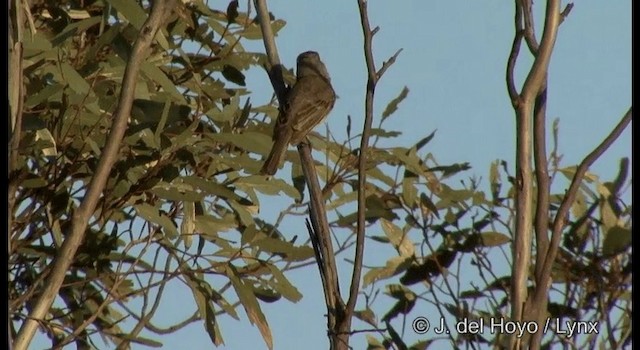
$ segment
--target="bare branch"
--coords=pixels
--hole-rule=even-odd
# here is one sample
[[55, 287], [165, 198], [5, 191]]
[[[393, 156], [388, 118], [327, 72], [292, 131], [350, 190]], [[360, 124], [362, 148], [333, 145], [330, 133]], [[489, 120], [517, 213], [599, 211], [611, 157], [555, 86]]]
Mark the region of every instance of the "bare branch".
[[[545, 76], [544, 86], [535, 100], [533, 118], [533, 148], [537, 189], [536, 194], [536, 203], [534, 225], [536, 237], [535, 274], [537, 282], [542, 281], [539, 279], [544, 261], [544, 257], [548, 249], [549, 242], [548, 233], [550, 193], [550, 180], [548, 172], [548, 162], [546, 150], [546, 118], [547, 80]], [[538, 303], [530, 303], [531, 299], [527, 299], [527, 305], [525, 305], [525, 314], [524, 318], [528, 320], [532, 319], [544, 322], [539, 318], [546, 313], [548, 301], [546, 298]], [[537, 332], [533, 334], [529, 340], [531, 350], [539, 348], [543, 332]], [[535, 289], [548, 290], [547, 286], [543, 283], [535, 283]]]
[[506, 80], [508, 93], [513, 107], [516, 109], [519, 102], [519, 97], [520, 97], [515, 84], [514, 72], [522, 41], [523, 36], [522, 19], [522, 13], [521, 4], [517, 1], [515, 1], [515, 14], [514, 18], [515, 32], [511, 50], [508, 57], [506, 73]]
[[402, 51], [404, 49], [400, 48], [402, 49], [397, 50], [395, 54], [388, 60], [382, 63], [384, 64], [376, 74], [378, 80], [379, 80], [389, 67], [394, 64], [398, 56]]
[[268, 57], [269, 65], [267, 71], [281, 108], [285, 105], [286, 93], [287, 92], [283, 77], [283, 68], [280, 61], [274, 37], [270, 22], [270, 18], [266, 2], [266, 0], [254, 0], [256, 9], [260, 23], [264, 45]]
[[563, 23], [570, 13], [574, 5], [574, 3], [568, 3], [565, 7], [563, 11], [561, 13], [561, 18], [560, 23]]
[[544, 30], [542, 36], [541, 42], [537, 52], [535, 60], [522, 88], [522, 99], [526, 101], [532, 101], [541, 89], [546, 76], [550, 59], [557, 36], [557, 32], [560, 20], [560, 0], [548, 0], [546, 5]]
[[546, 110], [547, 88], [545, 85], [536, 99], [534, 109], [533, 150], [536, 175], [537, 191], [537, 195], [535, 216], [536, 248], [537, 252], [536, 257], [536, 275], [538, 278], [543, 262], [543, 258], [546, 254], [549, 241], [548, 236], [549, 206], [549, 198], [550, 180], [548, 172], [548, 161], [546, 151]]
[[377, 73], [375, 66], [372, 49], [372, 40], [373, 36], [377, 31], [377, 27], [372, 31], [369, 23], [366, 0], [358, 0], [359, 11], [364, 40], [363, 46], [368, 78], [367, 86], [365, 96], [365, 119], [361, 139], [358, 160], [358, 204], [357, 221], [356, 242], [354, 264], [346, 313], [347, 315], [346, 326], [348, 330], [350, 320], [350, 316], [353, 315], [359, 290], [362, 268], [365, 238], [366, 184], [366, 157], [369, 139], [371, 131], [373, 118], [373, 104], [376, 84], [379, 79], [394, 61], [401, 51], [399, 49], [384, 65]]
[[323, 274], [326, 279], [325, 290], [325, 298], [327, 301], [329, 327], [330, 331], [333, 331], [337, 321], [337, 313], [340, 314], [344, 308], [340, 293], [339, 283], [335, 258], [326, 211], [325, 205], [311, 153], [311, 146], [304, 142], [298, 145], [303, 172], [309, 189], [310, 201], [309, 209], [313, 233], [310, 232], [312, 240], [312, 244], [318, 244], [319, 249], [314, 247], [320, 254], [320, 260], [317, 261], [321, 275]]
[[533, 4], [532, 0], [521, 0], [522, 5], [522, 9], [524, 16], [524, 37], [528, 47], [531, 53], [535, 56], [537, 55], [539, 47], [535, 32], [535, 25], [533, 17]]
[[59, 290], [67, 271], [73, 260], [76, 252], [84, 237], [89, 220], [93, 213], [106, 184], [111, 169], [117, 158], [119, 148], [126, 129], [134, 98], [134, 93], [141, 64], [147, 57], [146, 53], [162, 24], [167, 16], [167, 12], [173, 9], [173, 0], [158, 0], [153, 2], [152, 9], [135, 42], [125, 71], [117, 109], [114, 115], [114, 121], [94, 175], [91, 180], [85, 197], [73, 216], [71, 232], [67, 236], [64, 243], [53, 262], [52, 272], [45, 284], [46, 288], [41, 294], [28, 318], [22, 326], [16, 338], [14, 349], [23, 350], [27, 348], [33, 337], [39, 321], [43, 319], [51, 306]]

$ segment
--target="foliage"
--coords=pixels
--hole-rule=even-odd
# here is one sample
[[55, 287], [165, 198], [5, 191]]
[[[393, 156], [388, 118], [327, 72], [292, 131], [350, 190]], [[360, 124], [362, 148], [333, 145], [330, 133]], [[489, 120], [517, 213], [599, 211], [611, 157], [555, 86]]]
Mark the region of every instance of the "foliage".
[[[95, 345], [97, 338], [125, 349], [134, 343], [160, 347], [162, 334], [174, 332], [193, 322], [201, 322], [213, 344], [222, 345], [224, 331], [216, 320], [223, 316], [238, 319], [240, 305], [270, 348], [273, 343], [267, 317], [262, 311], [261, 303], [299, 300], [303, 295], [287, 280], [286, 271], [309, 264], [315, 253], [309, 245], [297, 243], [296, 233], [280, 231], [279, 222], [267, 222], [258, 213], [270, 196], [285, 196], [295, 202], [280, 217], [307, 214], [299, 160], [290, 151], [291, 181], [256, 175], [271, 144], [272, 124], [279, 110], [271, 103], [255, 107], [249, 100], [253, 93], [247, 85], [246, 73], [266, 67], [265, 54], [247, 51], [243, 44], [262, 37], [257, 21], [239, 10], [234, 0], [226, 10], [214, 9], [199, 0], [178, 7], [143, 66], [135, 94], [136, 99], [123, 145], [84, 241], [53, 307], [41, 325], [55, 348], [75, 341], [79, 349]], [[410, 346], [404, 344], [406, 317], [427, 303], [450, 324], [462, 319], [507, 318], [510, 252], [513, 223], [514, 182], [506, 162], [493, 163], [486, 192], [476, 178], [453, 185], [470, 166], [465, 163], [441, 165], [424, 147], [435, 137], [433, 132], [409, 146], [381, 147], [401, 133], [386, 127], [409, 92], [406, 87], [388, 104], [372, 134], [372, 146], [367, 152], [366, 212], [368, 246], [383, 245], [394, 249], [394, 256], [366, 271], [363, 280], [364, 301], [356, 315], [362, 321], [382, 330], [382, 340], [367, 334], [369, 348], [426, 348], [442, 339], [426, 339]], [[14, 331], [28, 315], [92, 177], [117, 105], [128, 55], [149, 6], [147, 2], [110, 0], [102, 1], [33, 1], [25, 26], [23, 70], [25, 88], [19, 156], [8, 181], [16, 188], [15, 202], [10, 202], [9, 301]], [[631, 208], [624, 202], [629, 161], [623, 159], [617, 179], [606, 182], [591, 174], [573, 206], [554, 273], [549, 316], [557, 319], [607, 322], [607, 333], [579, 338], [582, 346], [630, 340]], [[355, 233], [358, 148], [349, 122], [344, 143], [313, 133], [311, 144], [328, 161], [317, 163], [334, 229], [338, 254], [352, 247]], [[158, 304], [175, 302], [166, 297], [165, 290], [177, 285], [191, 290], [192, 300], [179, 300], [191, 314], [167, 326], [158, 326]], [[476, 337], [454, 333], [445, 338], [450, 344], [500, 344], [500, 337]], [[576, 167], [560, 167], [560, 155], [554, 154], [550, 174], [571, 177]], [[554, 215], [563, 193], [553, 194], [549, 212]], [[545, 337], [547, 347], [564, 340], [558, 334]], [[271, 24], [276, 31], [284, 27], [284, 21], [274, 19]]]
[[[158, 341], [138, 336], [143, 329], [162, 334], [152, 320], [167, 284], [180, 283], [192, 289], [194, 316], [176, 322], [175, 330], [201, 318], [214, 344], [222, 344], [222, 334], [215, 319], [221, 312], [237, 318], [236, 307], [241, 304], [252, 322], [257, 323], [268, 345], [271, 335], [258, 300], [274, 301], [283, 297], [294, 302], [302, 296], [280, 271], [279, 264], [303, 262], [313, 256], [312, 248], [287, 242], [275, 228], [257, 217], [260, 193], [276, 193], [279, 189], [295, 197], [295, 190], [281, 181], [270, 181], [254, 174], [260, 165], [259, 158], [270, 146], [270, 125], [256, 116], [275, 116], [277, 109], [270, 105], [254, 107], [248, 102], [244, 71], [264, 65], [264, 54], [246, 51], [240, 42], [259, 38], [257, 23], [243, 14], [213, 10], [200, 1], [187, 6], [181, 3], [144, 64], [135, 92], [136, 99], [123, 145], [85, 239], [48, 318], [41, 323], [55, 346], [74, 341], [82, 348], [92, 343], [95, 332], [109, 343], [125, 346], [133, 342], [154, 345]], [[37, 2], [31, 6], [23, 58], [25, 91], [19, 157], [9, 181], [18, 186], [12, 208], [9, 297], [13, 318], [19, 325], [40, 293], [48, 268], [67, 231], [74, 213], [89, 184], [111, 124], [128, 55], [149, 5], [117, 0], [105, 2]], [[137, 319], [132, 329], [123, 329], [123, 318]], [[282, 28], [283, 21], [273, 21], [275, 29]]]
[[[362, 320], [376, 327], [387, 329], [389, 333], [382, 340], [386, 347], [422, 349], [440, 347], [442, 343], [477, 346], [483, 343], [500, 344], [507, 339], [489, 331], [490, 321], [509, 320], [510, 252], [509, 244], [513, 233], [513, 179], [505, 161], [495, 161], [488, 176], [490, 191], [483, 191], [473, 179], [464, 190], [453, 191], [444, 186], [448, 200], [433, 199], [435, 210], [404, 205], [399, 208], [405, 215], [401, 226], [385, 221], [381, 226], [384, 236], [372, 237], [378, 242], [391, 243], [397, 252], [397, 256], [390, 257], [384, 266], [371, 268], [363, 280], [366, 305], [360, 313]], [[618, 177], [612, 181], [603, 181], [593, 174], [588, 175], [588, 183], [581, 187], [563, 236], [559, 258], [553, 268], [553, 279], [547, 316], [551, 321], [552, 331], [545, 333], [543, 349], [564, 343], [570, 324], [597, 325], [598, 334], [591, 332], [574, 335], [571, 341], [579, 348], [595, 348], [599, 346], [621, 347], [631, 341], [631, 206], [625, 203], [629, 160], [621, 159]], [[430, 337], [410, 346], [394, 334], [399, 322], [406, 333], [402, 337], [418, 332], [410, 320], [427, 315], [433, 329], [442, 318], [450, 332], [434, 339]], [[576, 167], [559, 167], [561, 155], [552, 156], [550, 173], [557, 183], [572, 177]], [[460, 333], [454, 328], [468, 320], [476, 322], [483, 319], [485, 327], [478, 332]], [[557, 193], [551, 195], [550, 214], [555, 214], [563, 194]], [[382, 301], [375, 303], [381, 291], [394, 303], [388, 308], [380, 308]], [[369, 347], [374, 348], [381, 340], [369, 337]]]

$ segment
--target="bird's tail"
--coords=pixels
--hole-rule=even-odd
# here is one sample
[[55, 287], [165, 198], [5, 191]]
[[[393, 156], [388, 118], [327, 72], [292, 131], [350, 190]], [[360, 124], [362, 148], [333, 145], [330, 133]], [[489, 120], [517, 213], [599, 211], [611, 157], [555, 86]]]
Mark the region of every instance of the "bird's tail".
[[260, 174], [265, 175], [274, 175], [282, 162], [286, 153], [288, 146], [290, 138], [286, 137], [278, 137], [275, 141], [267, 159], [260, 170]]

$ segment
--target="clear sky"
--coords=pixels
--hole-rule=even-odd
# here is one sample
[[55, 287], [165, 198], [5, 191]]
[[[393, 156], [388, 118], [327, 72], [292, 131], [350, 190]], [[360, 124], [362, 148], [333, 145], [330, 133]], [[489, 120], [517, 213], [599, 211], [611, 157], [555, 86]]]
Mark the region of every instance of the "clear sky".
[[[513, 170], [515, 131], [514, 116], [505, 87], [505, 65], [513, 37], [513, 3], [509, 1], [425, 1], [421, 0], [387, 1], [373, 0], [368, 2], [371, 25], [381, 27], [374, 39], [374, 53], [378, 67], [399, 48], [404, 49], [394, 66], [389, 69], [377, 87], [375, 115], [377, 119], [384, 107], [406, 85], [411, 91], [388, 125], [403, 133], [385, 145], [408, 146], [437, 129], [436, 137], [426, 147], [440, 163], [469, 162], [473, 168], [465, 174], [488, 177], [488, 164], [497, 159], [506, 159]], [[553, 118], [560, 118], [560, 148], [565, 165], [576, 164], [604, 138], [631, 105], [631, 0], [597, 1], [577, 1], [570, 16], [561, 26], [551, 62], [548, 104], [549, 129]], [[362, 36], [356, 0], [296, 1], [268, 0], [272, 14], [288, 23], [276, 38], [281, 59], [287, 67], [293, 67], [297, 53], [308, 50], [318, 50], [332, 77], [332, 82], [339, 98], [327, 122], [332, 131], [343, 138], [347, 114], [352, 116], [354, 130], [361, 128], [366, 80], [362, 45]], [[271, 304], [261, 304], [273, 333], [275, 349], [327, 349], [325, 309], [317, 268], [312, 265], [287, 275], [305, 297], [295, 305], [284, 300]], [[266, 349], [257, 327], [251, 326], [241, 308], [239, 322], [225, 315], [218, 318], [227, 349]], [[166, 349], [203, 349], [213, 347], [201, 323], [197, 323], [174, 335], [161, 337]], [[611, 180], [617, 171], [619, 157], [631, 157], [631, 132], [629, 128], [592, 170], [597, 174]], [[173, 294], [162, 309], [168, 324], [181, 319], [195, 311], [191, 292], [185, 288], [172, 290]], [[254, 105], [266, 103], [272, 92], [267, 75], [256, 69], [247, 79], [247, 88], [256, 94], [251, 97]], [[268, 208], [261, 208], [261, 213], [270, 219], [291, 203], [291, 199], [272, 200]], [[306, 236], [302, 217], [281, 228], [288, 234]], [[355, 349], [365, 349], [364, 336], [359, 335], [351, 342]], [[524, 73], [530, 60], [521, 59], [518, 71]], [[242, 44], [251, 49], [263, 47], [261, 41]], [[373, 254], [380, 246], [369, 242], [367, 254]], [[281, 171], [278, 176], [289, 181], [289, 172]], [[246, 11], [246, 2], [240, 1], [241, 11]], [[540, 9], [544, 2], [536, 0], [535, 5]], [[543, 25], [538, 15], [538, 28]], [[349, 267], [342, 263], [343, 272]]]

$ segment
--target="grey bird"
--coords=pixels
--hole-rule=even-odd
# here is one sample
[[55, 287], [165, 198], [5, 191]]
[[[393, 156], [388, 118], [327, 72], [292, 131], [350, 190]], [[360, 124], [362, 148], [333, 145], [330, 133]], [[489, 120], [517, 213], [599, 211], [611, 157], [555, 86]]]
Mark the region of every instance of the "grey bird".
[[318, 53], [313, 51], [306, 51], [297, 56], [296, 82], [288, 94], [286, 103], [276, 122], [273, 137], [274, 143], [269, 155], [260, 172], [262, 174], [273, 175], [282, 162], [286, 153], [289, 144], [296, 145], [305, 140], [307, 134], [325, 119], [334, 106], [336, 95], [331, 85], [329, 74]]

